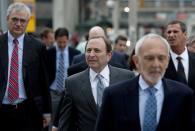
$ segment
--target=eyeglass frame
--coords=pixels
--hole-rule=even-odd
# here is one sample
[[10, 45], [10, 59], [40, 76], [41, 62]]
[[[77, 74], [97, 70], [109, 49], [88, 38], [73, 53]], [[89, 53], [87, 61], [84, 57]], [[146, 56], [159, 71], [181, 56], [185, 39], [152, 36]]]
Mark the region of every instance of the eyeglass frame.
[[13, 23], [17, 23], [20, 22], [20, 24], [25, 25], [23, 24], [27, 23], [28, 20], [24, 19], [20, 19], [16, 17], [11, 17], [13, 18], [9, 18], [11, 19]]

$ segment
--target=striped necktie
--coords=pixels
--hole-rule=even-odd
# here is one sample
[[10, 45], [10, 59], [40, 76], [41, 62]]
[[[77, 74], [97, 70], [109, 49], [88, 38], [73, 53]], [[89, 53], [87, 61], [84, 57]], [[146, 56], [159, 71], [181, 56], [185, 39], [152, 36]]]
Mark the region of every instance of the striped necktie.
[[183, 65], [181, 60], [182, 58], [178, 56], [176, 59], [178, 60], [178, 68], [177, 72], [178, 76], [177, 74], [179, 80], [181, 80], [179, 81], [185, 84], [187, 84], [186, 77]]
[[104, 85], [102, 80], [102, 76], [99, 74], [96, 76], [98, 80], [97, 87], [97, 104], [98, 108], [100, 108], [102, 103], [102, 98], [104, 89]]
[[9, 79], [8, 94], [8, 100], [12, 103], [14, 103], [19, 97], [19, 93], [18, 78], [18, 40], [16, 39], [13, 40], [14, 46], [14, 50], [13, 48], [11, 59], [10, 74]]
[[144, 116], [143, 131], [156, 131], [157, 123], [157, 103], [156, 99], [155, 94], [157, 90], [156, 88], [152, 87], [148, 87], [146, 90], [148, 91], [149, 95], [146, 101]]
[[65, 84], [64, 86], [65, 77], [64, 73], [65, 69], [64, 62], [64, 56], [63, 52], [61, 52], [59, 60], [58, 70], [57, 75], [56, 82], [57, 92], [59, 93], [63, 92], [64, 88]]

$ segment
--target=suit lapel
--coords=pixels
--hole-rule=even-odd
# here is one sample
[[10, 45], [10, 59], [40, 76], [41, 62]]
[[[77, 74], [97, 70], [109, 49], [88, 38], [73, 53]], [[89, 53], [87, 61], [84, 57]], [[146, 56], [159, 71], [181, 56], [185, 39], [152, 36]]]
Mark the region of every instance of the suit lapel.
[[69, 57], [69, 65], [73, 64], [72, 63], [73, 56], [73, 52], [70, 47], [68, 47]]
[[1, 104], [1, 100], [2, 100], [6, 89], [8, 76], [8, 35], [6, 32], [3, 36], [2, 34], [2, 38], [0, 42], [0, 61], [2, 62], [0, 62], [2, 65], [1, 64], [2, 69], [0, 70], [2, 70], [2, 74], [0, 74], [0, 75], [4, 75], [1, 77], [4, 78], [5, 81], [3, 81], [3, 87], [0, 87], [0, 102]]
[[118, 82], [118, 77], [117, 79], [118, 73], [117, 71], [113, 69], [113, 67], [109, 65], [110, 73], [110, 81], [109, 85], [111, 85], [117, 82]]
[[84, 74], [82, 78], [80, 80], [80, 84], [82, 85], [80, 85], [82, 93], [83, 93], [83, 96], [85, 96], [87, 101], [88, 101], [89, 107], [93, 110], [96, 115], [97, 115], [98, 112], [96, 103], [95, 102], [92, 92], [91, 86], [89, 78], [89, 68], [83, 72]]
[[26, 33], [24, 37], [23, 48], [23, 57], [22, 66], [23, 80], [25, 80], [27, 71], [27, 67], [29, 66], [28, 63], [29, 65], [29, 61], [31, 61], [31, 55], [33, 55], [33, 49], [32, 44], [34, 43], [32, 43], [30, 38]]
[[126, 89], [126, 95], [124, 95], [124, 107], [125, 105], [124, 109], [125, 109], [124, 111], [126, 115], [127, 113], [126, 117], [132, 121], [134, 122], [134, 126], [137, 128], [134, 128], [139, 130], [137, 131], [141, 131], [140, 123], [139, 114], [139, 87], [138, 80], [139, 76], [137, 77], [135, 77], [133, 81], [135, 82], [128, 83], [125, 85], [124, 85]]
[[177, 77], [177, 73], [172, 59], [173, 58], [169, 57], [171, 58], [167, 69], [165, 75], [165, 77], [171, 79], [179, 81]]
[[[192, 53], [188, 51], [189, 57], [189, 71], [188, 80], [188, 84], [190, 87], [192, 82], [193, 84], [194, 79], [193, 75], [195, 74], [194, 69], [194, 67], [193, 67], [195, 64], [195, 55], [194, 58]], [[191, 88], [193, 88], [192, 86]]]
[[6, 79], [6, 83], [7, 83], [8, 71], [8, 58], [9, 60], [8, 55], [8, 34], [7, 33], [3, 35], [2, 38], [3, 38], [0, 45], [0, 55], [1, 53], [0, 57], [3, 69], [4, 70], [4, 74]]
[[167, 88], [168, 86], [166, 80], [167, 79], [162, 79], [163, 83], [164, 91], [164, 100], [161, 113], [158, 126], [157, 129], [157, 130], [162, 128], [160, 127], [164, 125], [161, 123], [165, 123], [169, 121], [168, 119], [170, 119], [167, 114], [169, 112], [170, 104], [169, 99], [170, 101], [169, 96], [170, 98], [170, 92], [171, 92], [169, 88]]

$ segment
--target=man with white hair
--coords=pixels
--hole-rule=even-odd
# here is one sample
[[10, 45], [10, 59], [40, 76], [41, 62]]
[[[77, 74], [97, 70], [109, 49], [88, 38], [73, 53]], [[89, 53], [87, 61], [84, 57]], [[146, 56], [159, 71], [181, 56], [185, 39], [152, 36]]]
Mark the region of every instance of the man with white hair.
[[31, 36], [29, 36], [25, 33], [30, 17], [30, 10], [24, 3], [17, 2], [10, 5], [7, 10], [7, 16], [6, 20], [8, 27], [8, 32], [7, 32], [0, 36], [0, 64], [1, 62], [0, 74], [1, 78], [0, 79], [0, 117], [1, 129], [8, 131], [41, 131], [43, 127], [47, 127], [50, 121], [51, 107], [49, 88], [47, 80], [47, 72], [45, 66], [45, 56], [46, 48], [44, 44], [38, 40]]
[[170, 80], [163, 78], [165, 72], [169, 62], [169, 45], [167, 41], [159, 35], [153, 34], [148, 34], [140, 39], [137, 43], [135, 49], [135, 55], [133, 59], [140, 72], [140, 75], [132, 79], [111, 86], [105, 89], [104, 93], [103, 98], [102, 106], [97, 120], [96, 127], [96, 131], [116, 131], [120, 130], [125, 131], [129, 130], [130, 131], [192, 131], [194, 123], [193, 122], [194, 118], [193, 101], [193, 92], [190, 88], [185, 85], [175, 81]]

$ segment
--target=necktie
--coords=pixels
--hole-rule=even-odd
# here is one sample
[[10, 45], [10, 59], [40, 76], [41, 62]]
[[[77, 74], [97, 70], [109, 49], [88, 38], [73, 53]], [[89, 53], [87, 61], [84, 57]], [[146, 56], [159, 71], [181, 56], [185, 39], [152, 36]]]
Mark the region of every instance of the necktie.
[[157, 89], [153, 87], [149, 87], [148, 89], [147, 87], [147, 90], [149, 94], [149, 95], [146, 101], [145, 112], [144, 116], [143, 131], [155, 131], [157, 126], [157, 117], [156, 119], [157, 111], [157, 104], [156, 100], [155, 93], [157, 90]]
[[178, 70], [177, 71], [178, 77], [180, 81], [181, 82], [185, 84], [187, 84], [186, 77], [184, 70], [184, 68], [181, 60], [182, 58], [178, 56], [177, 58], [178, 62]]
[[102, 98], [104, 89], [104, 85], [102, 80], [102, 76], [99, 74], [96, 76], [98, 80], [97, 87], [97, 104], [99, 109], [101, 105], [102, 103]]
[[60, 55], [59, 63], [58, 68], [57, 77], [56, 82], [57, 92], [59, 93], [63, 92], [64, 88], [64, 80], [65, 82], [64, 76], [65, 78], [64, 73], [65, 68], [64, 63], [64, 56], [63, 51]]
[[8, 100], [12, 103], [14, 103], [19, 97], [18, 79], [18, 40], [16, 39], [13, 40], [14, 45], [14, 49], [13, 49], [11, 58], [10, 73], [9, 79], [8, 94]]

